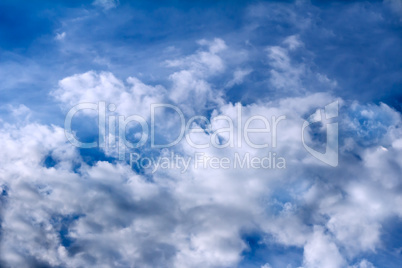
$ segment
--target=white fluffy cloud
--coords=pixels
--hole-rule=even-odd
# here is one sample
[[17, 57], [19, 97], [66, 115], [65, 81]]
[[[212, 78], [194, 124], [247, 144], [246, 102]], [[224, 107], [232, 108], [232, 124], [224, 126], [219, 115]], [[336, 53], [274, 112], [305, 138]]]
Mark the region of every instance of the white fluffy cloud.
[[90, 71], [85, 73], [75, 75], [62, 79], [59, 83], [58, 89], [51, 94], [66, 107], [69, 109], [78, 104], [83, 103], [97, 103], [101, 101], [105, 101], [109, 104], [111, 103], [116, 105], [116, 112], [125, 115], [138, 114], [146, 118], [149, 117], [149, 106], [154, 103], [159, 103], [164, 100], [166, 91], [162, 85], [150, 86], [143, 83], [138, 79], [134, 77], [129, 77], [125, 83], [117, 78], [111, 72], [102, 72], [98, 73]]
[[[106, 101], [117, 105], [116, 112], [124, 115], [139, 114], [147, 117], [151, 103], [168, 102], [176, 104], [189, 116], [200, 113], [210, 119], [223, 114], [235, 120], [239, 106], [243, 111], [243, 122], [253, 115], [263, 115], [267, 118], [284, 115], [287, 119], [279, 124], [276, 153], [286, 159], [287, 169], [233, 169], [191, 168], [183, 174], [176, 170], [163, 170], [152, 174], [147, 171], [135, 173], [126, 162], [97, 161], [92, 166], [85, 162], [77, 149], [66, 142], [63, 128], [28, 122], [14, 125], [3, 124], [0, 133], [1, 158], [0, 177], [1, 197], [1, 261], [12, 267], [53, 266], [78, 267], [127, 267], [135, 265], [142, 267], [234, 267], [242, 261], [242, 253], [249, 247], [242, 238], [242, 231], [256, 230], [263, 236], [272, 236], [275, 244], [303, 248], [304, 256], [302, 265], [306, 268], [374, 267], [368, 260], [354, 260], [360, 253], [373, 252], [380, 246], [382, 225], [390, 216], [402, 217], [400, 187], [402, 182], [400, 177], [402, 148], [400, 125], [400, 114], [384, 104], [374, 105], [351, 104], [328, 93], [308, 92], [271, 101], [262, 101], [246, 105], [229, 103], [220, 89], [214, 87], [208, 79], [225, 71], [225, 63], [219, 55], [228, 47], [220, 38], [212, 41], [201, 40], [199, 44], [206, 47], [189, 56], [168, 62], [169, 66], [175, 69], [169, 77], [171, 86], [148, 85], [131, 76], [124, 82], [111, 73], [91, 71], [62, 79], [52, 95], [67, 108], [82, 102]], [[304, 150], [301, 141], [301, 127], [307, 116], [335, 100], [340, 100], [340, 166], [334, 169], [321, 164]], [[309, 69], [306, 63], [294, 65], [289, 53], [301, 47], [301, 41], [292, 35], [279, 45], [268, 48], [269, 63], [267, 69], [271, 70], [271, 84], [277, 88], [303, 88], [300, 77]], [[190, 156], [201, 152], [208, 156], [226, 156], [232, 159], [236, 153], [262, 157], [267, 151], [253, 148], [241, 137], [242, 147], [193, 149], [184, 139], [171, 151], [182, 156]], [[208, 141], [212, 134], [206, 131], [192, 136], [193, 141]], [[254, 143], [272, 143], [271, 136], [254, 136]], [[165, 137], [176, 126], [165, 116]], [[239, 83], [248, 72], [243, 70], [234, 77], [233, 83]], [[314, 134], [308, 131], [306, 138], [308, 142], [316, 142]], [[219, 139], [222, 143], [228, 140], [228, 133], [221, 133]], [[213, 131], [223, 126], [221, 121], [212, 124]], [[27, 110], [22, 106], [14, 111], [18, 114]], [[207, 113], [209, 103], [213, 103], [213, 109]], [[234, 134], [240, 126], [235, 123]], [[286, 198], [279, 196], [285, 190]]]

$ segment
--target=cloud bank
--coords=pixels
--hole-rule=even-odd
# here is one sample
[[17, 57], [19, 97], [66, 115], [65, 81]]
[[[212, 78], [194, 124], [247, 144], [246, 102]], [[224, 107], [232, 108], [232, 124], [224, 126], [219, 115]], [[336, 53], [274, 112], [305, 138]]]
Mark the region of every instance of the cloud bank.
[[[241, 48], [227, 36], [198, 39], [193, 50], [176, 54], [177, 47], [167, 47], [171, 57], [163, 56], [155, 65], [160, 74], [159, 79], [151, 79], [151, 74], [123, 75], [116, 70], [91, 68], [64, 76], [45, 94], [63, 115], [76, 104], [105, 102], [116, 106], [109, 112], [116, 116], [141, 115], [149, 124], [151, 104], [164, 103], [180, 108], [186, 119], [196, 115], [211, 121], [210, 128], [201, 120], [194, 121], [189, 132], [173, 147], [163, 150], [153, 148], [147, 143], [141, 148], [132, 151], [144, 156], [160, 157], [174, 155], [187, 158], [201, 153], [203, 158], [225, 157], [234, 162], [236, 155], [265, 158], [269, 151], [286, 160], [286, 168], [280, 169], [194, 167], [193, 162], [184, 173], [177, 169], [135, 169], [129, 161], [119, 161], [115, 148], [79, 149], [68, 142], [62, 124], [36, 120], [38, 111], [23, 104], [7, 106], [10, 116], [0, 121], [0, 266], [9, 267], [248, 267], [359, 268], [380, 267], [388, 255], [390, 267], [398, 267], [391, 262], [401, 259], [400, 241], [390, 241], [387, 236], [402, 219], [402, 120], [400, 110], [385, 102], [366, 101], [340, 93], [341, 83], [331, 75], [331, 68], [318, 69], [314, 49], [304, 41], [305, 33], [318, 27], [314, 19], [286, 4], [267, 3], [248, 6], [246, 13], [249, 23], [244, 31], [258, 30], [273, 22], [285, 20], [298, 33], [290, 33], [266, 43], [261, 50], [246, 42]], [[339, 102], [339, 165], [334, 168], [320, 162], [307, 152], [302, 145], [302, 124], [308, 117], [335, 100]], [[250, 117], [261, 114], [266, 118], [287, 117], [277, 124], [277, 135], [272, 131], [266, 135], [251, 135], [253, 144], [269, 144], [268, 149], [257, 149], [239, 132]], [[166, 142], [177, 136], [178, 116], [168, 112], [158, 114], [157, 141]], [[74, 126], [79, 138], [97, 139], [97, 131], [88, 130], [97, 119], [97, 114], [86, 111], [75, 117]], [[304, 133], [307, 145], [320, 149], [326, 142], [324, 124], [316, 124]], [[118, 1], [95, 1], [93, 5], [101, 7], [104, 15], [119, 9]], [[208, 143], [213, 138], [218, 147], [195, 148], [188, 143], [187, 138], [198, 144]], [[233, 135], [218, 130], [228, 126], [222, 116], [233, 120]], [[55, 37], [61, 43], [69, 41], [70, 32], [62, 30]], [[127, 130], [128, 135], [138, 138], [141, 131], [132, 124]], [[317, 13], [319, 8], [303, 2], [296, 2], [300, 7]], [[250, 93], [254, 98], [238, 98], [233, 91]], [[119, 142], [119, 137], [110, 134], [107, 139]], [[361, 8], [359, 4], [351, 4], [350, 10]], [[398, 6], [394, 1], [387, 1], [386, 6]], [[255, 122], [254, 128], [262, 128], [261, 122]], [[242, 123], [237, 120], [239, 110], [242, 115]], [[231, 146], [232, 139], [242, 146]], [[261, 93], [265, 89], [270, 95]]]

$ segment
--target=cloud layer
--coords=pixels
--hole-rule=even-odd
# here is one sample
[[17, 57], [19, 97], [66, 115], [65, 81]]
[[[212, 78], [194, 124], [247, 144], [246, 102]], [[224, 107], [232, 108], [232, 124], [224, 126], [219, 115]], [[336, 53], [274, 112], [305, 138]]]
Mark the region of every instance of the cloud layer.
[[[37, 115], [45, 112], [28, 103], [24, 104], [6, 103], [7, 116], [0, 123], [0, 266], [9, 267], [246, 267], [361, 268], [382, 267], [385, 258], [389, 267], [397, 267], [396, 262], [401, 259], [400, 241], [389, 240], [386, 236], [395, 232], [402, 216], [402, 117], [396, 106], [378, 101], [367, 101], [366, 96], [344, 93], [353, 84], [342, 71], [336, 80], [333, 70], [352, 55], [348, 49], [328, 68], [317, 68], [324, 56], [314, 43], [305, 41], [313, 33], [321, 33], [331, 39], [338, 29], [319, 25], [314, 14], [322, 12], [332, 15], [332, 11], [302, 1], [295, 4], [263, 3], [244, 7], [247, 24], [239, 31], [245, 36], [263, 32], [272, 25], [278, 26], [267, 31], [278, 32], [272, 40], [246, 41], [240, 46], [230, 34], [196, 40], [193, 45], [166, 46], [153, 64], [143, 60], [144, 72], [153, 66], [154, 73], [128, 73], [116, 67], [113, 57], [119, 57], [119, 50], [104, 53], [101, 57], [88, 46], [70, 46], [79, 39], [79, 21], [95, 20], [93, 16], [112, 16], [124, 4], [117, 1], [94, 1], [91, 13], [77, 9], [70, 27], [62, 26], [52, 38], [70, 58], [83, 52], [97, 63], [84, 71], [72, 69], [55, 83], [45, 94], [59, 115], [63, 115], [76, 104], [105, 102], [117, 106], [108, 114], [116, 116], [140, 115], [150, 124], [150, 104], [165, 103], [179, 108], [187, 119], [198, 114], [211, 122], [210, 126], [201, 120], [195, 120], [191, 127], [200, 131], [187, 132], [178, 144], [166, 150], [151, 148], [148, 141], [143, 147], [127, 152], [135, 152], [144, 157], [193, 156], [201, 153], [203, 158], [224, 157], [235, 162], [236, 155], [265, 158], [270, 152], [286, 160], [286, 168], [227, 168], [195, 167], [192, 161], [185, 173], [178, 169], [134, 169], [128, 161], [118, 161], [117, 147], [94, 149], [79, 149], [68, 142], [60, 119]], [[335, 168], [320, 162], [303, 148], [302, 125], [308, 117], [334, 101], [339, 102], [339, 165]], [[254, 144], [269, 144], [268, 148], [257, 149], [240, 133], [249, 118], [256, 115], [271, 119], [286, 116], [277, 126], [277, 136], [273, 130], [266, 135], [250, 135]], [[179, 122], [172, 112], [157, 113], [157, 140], [165, 143], [177, 135]], [[97, 114], [86, 112], [76, 116], [73, 127], [79, 138], [97, 139], [97, 130], [89, 129], [96, 122]], [[326, 141], [324, 124], [316, 124], [304, 132], [305, 142], [313, 148], [324, 149]], [[348, 11], [345, 16], [351, 16], [361, 9], [372, 15], [366, 19], [374, 25], [385, 19], [359, 4], [341, 6]], [[188, 139], [200, 145], [214, 140], [219, 147], [196, 148], [188, 143]], [[127, 136], [138, 138], [142, 131], [133, 125], [127, 128]], [[401, 40], [391, 34], [387, 42], [393, 49]], [[395, 1], [388, 1], [382, 7], [399, 11]], [[8, 81], [5, 86], [13, 88], [24, 81]], [[33, 71], [23, 79], [29, 82], [36, 79]], [[388, 78], [396, 82], [398, 71], [392, 71]], [[234, 133], [218, 131], [224, 127], [232, 127]], [[116, 133], [107, 136], [108, 140], [119, 141]], [[251, 126], [259, 129], [263, 126], [260, 121]], [[230, 126], [223, 116], [235, 123]], [[237, 121], [240, 110], [243, 122]], [[124, 16], [117, 22], [124, 24]], [[0, 64], [0, 71], [6, 67]]]

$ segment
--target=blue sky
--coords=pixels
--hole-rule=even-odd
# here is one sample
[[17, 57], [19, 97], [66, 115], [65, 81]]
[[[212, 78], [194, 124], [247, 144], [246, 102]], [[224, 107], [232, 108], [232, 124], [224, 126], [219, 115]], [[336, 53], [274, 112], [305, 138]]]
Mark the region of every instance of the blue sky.
[[[4, 1], [0, 2], [0, 138], [1, 142], [0, 209], [0, 266], [9, 267], [127, 267], [325, 267], [398, 267], [402, 261], [401, 216], [402, 190], [402, 127], [402, 3], [398, 0], [374, 1], [127, 1], [120, 0], [72, 1]], [[155, 174], [146, 168], [132, 168], [128, 158], [120, 162], [115, 148], [76, 148], [67, 141], [64, 131], [65, 114], [76, 104], [101, 102], [116, 104], [116, 111], [108, 111], [108, 115], [140, 115], [150, 124], [150, 104], [165, 103], [180, 108], [186, 120], [194, 116], [204, 116], [211, 121], [220, 114], [234, 119], [238, 106], [246, 116], [286, 116], [278, 133], [278, 147], [269, 149], [286, 159], [286, 169], [191, 169], [184, 173], [174, 170], [158, 170]], [[335, 100], [339, 105], [339, 116], [335, 121], [339, 126], [338, 166], [332, 168], [316, 159], [303, 148], [300, 131], [304, 120]], [[184, 139], [167, 151], [153, 148], [148, 138], [143, 147], [125, 151], [156, 159], [171, 153], [190, 158], [200, 152], [233, 160], [236, 153], [248, 153], [256, 157], [266, 156], [266, 151], [248, 147], [224, 148], [195, 149]], [[98, 141], [97, 114], [87, 111], [76, 116], [71, 127], [80, 141]], [[180, 123], [173, 112], [158, 114], [156, 141], [165, 143], [177, 136]], [[327, 126], [315, 123], [307, 132], [307, 145], [322, 151], [327, 143]], [[198, 120], [194, 124], [203, 129], [197, 141], [208, 139], [223, 125], [215, 125], [209, 130]], [[140, 141], [141, 128], [130, 124], [126, 133], [131, 143]], [[221, 133], [216, 137], [221, 145], [231, 138]], [[264, 142], [266, 137], [258, 136], [254, 141]]]

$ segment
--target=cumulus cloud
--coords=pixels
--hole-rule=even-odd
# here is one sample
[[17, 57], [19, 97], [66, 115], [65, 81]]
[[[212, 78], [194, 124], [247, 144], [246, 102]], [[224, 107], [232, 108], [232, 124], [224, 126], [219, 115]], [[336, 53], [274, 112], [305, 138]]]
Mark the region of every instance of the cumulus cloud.
[[337, 247], [335, 243], [331, 241], [330, 237], [324, 234], [322, 228], [316, 226], [313, 233], [311, 238], [306, 244], [304, 248], [304, 266], [314, 268], [323, 267], [332, 268], [343, 267], [345, 266], [345, 262]]
[[201, 50], [194, 54], [184, 58], [167, 61], [167, 65], [171, 67], [179, 68], [179, 70], [171, 74], [169, 77], [173, 84], [169, 96], [170, 99], [184, 109], [189, 114], [196, 112], [200, 113], [211, 105], [222, 103], [221, 92], [213, 87], [207, 80], [210, 77], [223, 72], [225, 69], [225, 63], [219, 55], [220, 52], [224, 51], [227, 47], [225, 43], [222, 39], [216, 38], [214, 40], [210, 41], [202, 39], [198, 43], [203, 46], [206, 46], [208, 50]]
[[59, 81], [59, 88], [51, 94], [66, 107], [70, 108], [80, 103], [96, 103], [103, 101], [116, 105], [116, 112], [125, 115], [139, 114], [147, 118], [149, 115], [149, 106], [154, 103], [159, 103], [164, 100], [166, 91], [162, 85], [150, 86], [145, 84], [135, 77], [129, 77], [125, 83], [109, 72], [102, 72], [98, 73], [93, 71], [88, 72], [67, 77]]
[[[225, 72], [227, 64], [221, 56], [229, 46], [221, 39], [198, 41], [201, 48], [193, 54], [165, 62], [172, 71], [167, 78], [171, 85], [150, 85], [132, 76], [123, 81], [110, 72], [90, 71], [61, 79], [52, 94], [65, 110], [79, 103], [104, 101], [116, 104], [116, 112], [125, 115], [139, 114], [148, 117], [151, 103], [166, 102], [178, 105], [188, 117], [199, 113], [211, 121], [210, 132], [200, 122], [194, 122], [194, 126], [205, 131], [185, 133], [195, 141], [203, 142], [215, 137], [219, 146], [231, 141], [229, 132], [216, 132], [228, 122], [216, 119], [223, 115], [233, 120], [234, 140], [242, 142], [242, 146], [195, 148], [184, 139], [171, 150], [182, 157], [202, 153], [207, 157], [225, 156], [233, 159], [235, 154], [263, 157], [268, 151], [253, 148], [238, 131], [252, 115], [263, 115], [267, 118], [287, 116], [279, 125], [274, 147], [272, 139], [274, 134], [252, 136], [255, 144], [270, 144], [270, 149], [286, 159], [286, 169], [220, 169], [191, 167], [184, 175], [177, 170], [161, 170], [153, 174], [147, 170], [134, 171], [126, 162], [110, 161], [95, 161], [92, 165], [85, 162], [80, 151], [66, 141], [62, 127], [31, 122], [3, 125], [0, 132], [1, 158], [0, 176], [1, 198], [1, 263], [13, 267], [39, 267], [54, 266], [77, 267], [128, 267], [134, 265], [142, 267], [234, 267], [242, 261], [243, 253], [250, 248], [241, 236], [244, 231], [253, 230], [273, 238], [268, 242], [283, 246], [293, 246], [303, 250], [303, 264], [304, 268], [374, 267], [368, 260], [355, 260], [363, 253], [376, 251], [381, 243], [382, 224], [390, 217], [402, 217], [400, 171], [402, 167], [401, 116], [386, 104], [364, 104], [344, 100], [328, 92], [316, 92], [305, 86], [305, 77], [313, 78], [322, 77], [320, 82], [331, 84], [327, 76], [314, 72], [304, 63], [295, 63], [291, 54], [304, 46], [299, 39], [292, 35], [277, 45], [267, 48], [270, 71], [270, 85], [277, 89], [295, 91], [274, 100], [262, 100], [247, 104], [229, 102], [221, 89], [214, 86], [210, 79]], [[307, 117], [334, 100], [341, 102], [340, 120], [340, 167], [335, 169], [324, 165], [307, 153], [302, 146], [302, 124]], [[165, 114], [162, 137], [168, 137], [177, 125]], [[239, 84], [251, 70], [239, 69], [227, 83]], [[307, 142], [323, 144], [312, 130], [305, 134]], [[14, 113], [23, 115], [26, 109], [21, 105]], [[244, 121], [239, 123], [236, 119], [241, 108]], [[261, 128], [261, 122], [252, 126]]]

